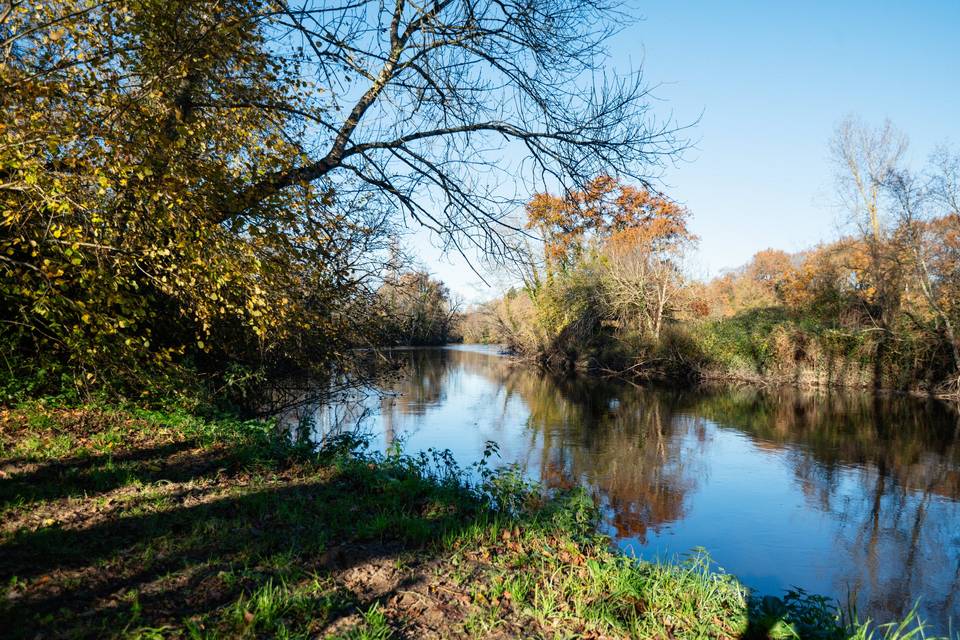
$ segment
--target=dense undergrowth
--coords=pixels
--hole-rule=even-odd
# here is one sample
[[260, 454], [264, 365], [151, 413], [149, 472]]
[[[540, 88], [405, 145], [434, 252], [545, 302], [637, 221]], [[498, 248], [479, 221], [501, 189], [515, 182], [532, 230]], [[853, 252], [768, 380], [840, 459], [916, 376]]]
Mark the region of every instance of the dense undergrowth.
[[676, 330], [684, 339], [672, 341], [687, 349], [674, 351], [674, 355], [695, 368], [695, 373], [703, 377], [728, 377], [771, 382], [787, 381], [812, 385], [936, 391], [943, 381], [949, 355], [942, 347], [905, 330], [885, 334], [876, 330], [852, 328], [814, 318], [794, 315], [781, 308], [772, 307], [749, 310], [724, 319], [707, 319], [685, 323]]
[[741, 312], [729, 317], [689, 319], [668, 324], [656, 340], [639, 332], [614, 330], [600, 326], [585, 336], [559, 334], [556, 339], [534, 346], [506, 341], [514, 351], [556, 371], [578, 370], [596, 374], [695, 384], [712, 381], [742, 381], [763, 386], [786, 383], [799, 386], [860, 388], [919, 392], [954, 397], [957, 389], [944, 379], [950, 355], [944, 346], [907, 331], [884, 333], [874, 329], [854, 328], [790, 312], [782, 307], [762, 307]]
[[639, 562], [611, 551], [608, 540], [595, 532], [597, 513], [586, 494], [577, 491], [546, 496], [511, 470], [493, 471], [489, 461], [461, 470], [447, 453], [432, 451], [416, 455], [370, 453], [356, 436], [331, 437], [321, 448], [289, 439], [268, 423], [199, 418], [186, 412], [36, 402], [2, 411], [0, 572], [4, 586], [0, 623], [8, 637], [340, 637], [357, 638], [420, 637], [901, 638], [921, 633], [915, 618], [887, 627], [855, 623], [825, 599], [797, 592], [783, 598], [754, 596], [700, 554], [676, 565]]

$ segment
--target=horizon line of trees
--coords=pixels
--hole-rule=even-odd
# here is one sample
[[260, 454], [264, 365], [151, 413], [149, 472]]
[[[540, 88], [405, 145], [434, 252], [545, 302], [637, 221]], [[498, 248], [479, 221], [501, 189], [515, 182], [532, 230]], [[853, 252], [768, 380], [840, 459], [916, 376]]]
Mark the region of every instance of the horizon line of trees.
[[383, 332], [382, 345], [387, 346], [399, 345], [406, 346], [439, 346], [462, 339], [458, 331], [458, 322], [461, 311], [461, 302], [453, 297], [445, 284], [421, 270], [389, 274], [377, 291], [383, 317], [380, 323]]
[[513, 350], [557, 368], [575, 367], [637, 375], [699, 375], [721, 373], [806, 376], [826, 383], [851, 383], [877, 387], [920, 388], [946, 395], [960, 394], [960, 155], [944, 147], [936, 150], [920, 174], [903, 167], [906, 138], [888, 122], [873, 128], [850, 116], [838, 125], [830, 145], [837, 172], [837, 194], [848, 215], [848, 234], [794, 255], [773, 248], [758, 252], [747, 265], [702, 283], [691, 277], [685, 264], [697, 240], [687, 229], [690, 212], [663, 196], [602, 174], [585, 189], [560, 196], [537, 194], [527, 206], [528, 227], [537, 231], [543, 243], [541, 256], [530, 250], [523, 286], [472, 311], [464, 320], [464, 339], [507, 343]]

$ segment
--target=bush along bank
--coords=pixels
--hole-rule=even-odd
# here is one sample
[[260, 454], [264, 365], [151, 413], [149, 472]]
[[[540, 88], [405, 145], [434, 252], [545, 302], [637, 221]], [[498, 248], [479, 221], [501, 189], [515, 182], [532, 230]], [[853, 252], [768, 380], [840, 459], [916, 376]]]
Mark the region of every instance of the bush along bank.
[[831, 387], [906, 392], [951, 399], [960, 397], [949, 371], [948, 355], [942, 345], [923, 340], [906, 332], [892, 333], [844, 327], [796, 316], [776, 307], [746, 311], [727, 318], [688, 320], [667, 325], [656, 340], [637, 333], [612, 331], [601, 326], [585, 339], [563, 335], [556, 340], [534, 348], [511, 344], [512, 351], [554, 373], [581, 372], [590, 375], [689, 385], [730, 382], [762, 386], [787, 384], [807, 388]]
[[886, 333], [880, 331], [842, 327], [805, 318], [797, 318], [776, 308], [751, 310], [729, 318], [686, 323], [677, 329], [686, 334], [687, 353], [677, 351], [679, 359], [691, 366], [693, 375], [699, 379], [743, 380], [758, 383], [785, 383], [814, 387], [842, 387], [909, 391], [948, 397], [957, 393], [951, 378], [943, 373], [950, 367], [943, 345], [926, 341], [906, 331]]
[[64, 406], [39, 402], [3, 410], [0, 416], [0, 496], [3, 500], [0, 567], [4, 587], [0, 623], [7, 637], [255, 638], [264, 637], [420, 638], [425, 637], [732, 638], [906, 638], [923, 632], [914, 617], [888, 627], [856, 622], [822, 598], [794, 592], [783, 598], [753, 596], [731, 576], [714, 570], [702, 554], [677, 565], [644, 563], [617, 554], [595, 529], [597, 511], [584, 491], [546, 496], [512, 470], [492, 471], [489, 461], [461, 470], [447, 452], [380, 455], [367, 452], [360, 439], [341, 435], [317, 447], [290, 441], [268, 423], [104, 406]]

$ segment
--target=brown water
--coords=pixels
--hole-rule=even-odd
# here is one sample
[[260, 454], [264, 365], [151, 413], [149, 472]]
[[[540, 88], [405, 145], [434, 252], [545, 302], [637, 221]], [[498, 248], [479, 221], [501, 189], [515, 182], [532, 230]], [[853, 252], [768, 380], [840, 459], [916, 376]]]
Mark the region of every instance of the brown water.
[[[585, 379], [556, 380], [536, 370], [517, 366], [487, 346], [400, 351], [407, 366], [399, 380], [385, 389], [389, 394], [359, 403], [372, 411], [365, 422], [381, 448], [401, 437], [406, 451], [448, 447], [463, 466], [479, 459], [487, 440], [499, 443], [502, 463], [520, 463], [528, 475], [549, 487], [587, 486], [602, 506], [605, 528], [624, 552], [648, 559], [677, 559], [703, 546], [718, 565], [760, 592], [778, 594], [794, 586], [856, 604], [860, 616], [882, 621], [904, 616], [918, 599], [921, 616], [942, 633], [956, 628], [960, 615], [960, 417], [944, 404], [900, 397], [876, 398], [867, 394], [745, 390], [695, 391], [652, 390]], [[357, 403], [329, 410], [341, 417], [358, 411]]]

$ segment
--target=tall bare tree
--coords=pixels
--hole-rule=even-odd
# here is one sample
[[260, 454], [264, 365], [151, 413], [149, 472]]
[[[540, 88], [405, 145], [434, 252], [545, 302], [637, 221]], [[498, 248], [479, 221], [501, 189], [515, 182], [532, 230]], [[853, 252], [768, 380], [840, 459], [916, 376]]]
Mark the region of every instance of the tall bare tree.
[[635, 242], [607, 248], [602, 272], [604, 300], [622, 325], [634, 324], [645, 334], [659, 340], [664, 323], [677, 308], [679, 299], [691, 283], [684, 271], [682, 263], [684, 250], [690, 248], [692, 241], [685, 241], [665, 249], [658, 249], [650, 242]]
[[274, 45], [278, 55], [297, 58], [304, 77], [322, 88], [303, 103], [272, 106], [300, 114], [305, 127], [296, 134], [302, 152], [281, 169], [270, 171], [245, 187], [221, 209], [224, 220], [256, 214], [259, 205], [277, 193], [309, 183], [322, 186], [321, 192], [352, 188], [347, 179], [361, 183], [446, 240], [448, 249], [476, 249], [495, 256], [510, 251], [498, 232], [512, 227], [506, 216], [535, 188], [577, 188], [602, 171], [620, 174], [647, 183], [658, 174], [661, 163], [683, 147], [675, 126], [655, 123], [650, 114], [649, 89], [639, 72], [618, 76], [607, 67], [605, 42], [627, 19], [613, 0], [348, 0], [321, 3], [316, 0], [272, 0]]
[[884, 229], [881, 219], [881, 185], [889, 173], [897, 168], [908, 145], [908, 139], [887, 120], [879, 127], [871, 127], [855, 116], [848, 116], [837, 125], [830, 146], [831, 155], [836, 169], [837, 192], [841, 202], [851, 215], [853, 223], [865, 229], [864, 235], [872, 236], [873, 242], [880, 243]]
[[960, 393], [960, 346], [956, 324], [958, 311], [957, 282], [960, 277], [960, 245], [956, 242], [960, 235], [960, 209], [956, 208], [960, 200], [960, 156], [952, 155], [947, 150], [939, 150], [933, 157], [931, 174], [925, 179], [919, 178], [906, 170], [891, 171], [883, 183], [884, 190], [893, 202], [898, 224], [897, 229], [910, 259], [916, 282], [948, 344], [955, 372], [954, 391]]
[[870, 280], [866, 289], [869, 293], [865, 298], [868, 313], [881, 331], [888, 332], [900, 303], [898, 265], [894, 257], [886, 251], [885, 238], [887, 231], [881, 212], [882, 184], [893, 171], [897, 169], [909, 142], [888, 120], [878, 127], [871, 127], [857, 117], [848, 116], [836, 128], [830, 147], [836, 170], [837, 193], [841, 203], [847, 210], [853, 223], [859, 230], [868, 251]]

